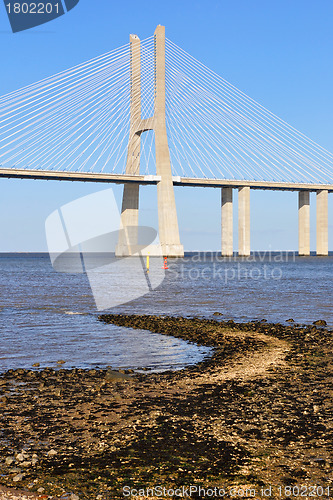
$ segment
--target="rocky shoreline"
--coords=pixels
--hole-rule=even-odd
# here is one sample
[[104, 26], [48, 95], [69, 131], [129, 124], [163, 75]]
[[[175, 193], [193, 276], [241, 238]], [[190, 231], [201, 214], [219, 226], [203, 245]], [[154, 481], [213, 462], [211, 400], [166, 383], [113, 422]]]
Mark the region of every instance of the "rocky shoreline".
[[[227, 498], [231, 488], [254, 488], [259, 497], [260, 488], [272, 486], [271, 498], [288, 498], [289, 486], [303, 485], [306, 489], [314, 485], [323, 487], [322, 499], [333, 494], [332, 363], [333, 332], [324, 327], [316, 326], [269, 324], [263, 321], [240, 324], [222, 321], [217, 315], [215, 320], [129, 315], [101, 315], [100, 320], [122, 326], [147, 330], [188, 340], [214, 348], [212, 357], [195, 366], [174, 372], [152, 373], [129, 373], [110, 370], [88, 370], [78, 369], [10, 370], [0, 376], [0, 482], [4, 487], [19, 488], [36, 494], [39, 498], [94, 499], [100, 500], [124, 498], [124, 486], [138, 490], [159, 485], [171, 488], [187, 486], [225, 488]], [[196, 492], [190, 498], [200, 498]]]

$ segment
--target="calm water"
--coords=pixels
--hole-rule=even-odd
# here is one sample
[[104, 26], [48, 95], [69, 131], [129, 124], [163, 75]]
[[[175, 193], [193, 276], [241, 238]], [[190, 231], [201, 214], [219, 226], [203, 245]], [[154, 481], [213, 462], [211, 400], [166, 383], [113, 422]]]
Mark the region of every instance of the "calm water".
[[[57, 272], [53, 269], [47, 254], [2, 254], [0, 258], [0, 288], [1, 292], [0, 313], [0, 371], [20, 367], [29, 367], [37, 361], [42, 366], [55, 366], [58, 359], [66, 360], [65, 367], [78, 366], [82, 367], [105, 366], [136, 368], [147, 367], [155, 370], [176, 369], [199, 361], [209, 354], [209, 350], [183, 341], [147, 332], [105, 325], [97, 321], [98, 314], [87, 276], [83, 274], [69, 274]], [[207, 255], [200, 254], [169, 261], [169, 269], [163, 282], [158, 288], [144, 296], [109, 311], [142, 314], [161, 314], [209, 317], [216, 311], [223, 313], [222, 318], [245, 321], [264, 318], [273, 322], [282, 322], [291, 317], [298, 323], [311, 323], [317, 319], [324, 319], [333, 327], [333, 256], [326, 258], [295, 258], [291, 255], [260, 255], [247, 261], [240, 259], [226, 261]]]

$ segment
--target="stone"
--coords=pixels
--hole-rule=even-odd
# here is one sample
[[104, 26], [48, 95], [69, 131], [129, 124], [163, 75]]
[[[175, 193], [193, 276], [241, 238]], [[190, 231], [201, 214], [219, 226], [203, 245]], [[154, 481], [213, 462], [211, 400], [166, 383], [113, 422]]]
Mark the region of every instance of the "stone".
[[131, 379], [131, 377], [132, 376], [121, 373], [120, 373], [117, 371], [112, 370], [108, 370], [105, 376], [105, 381], [115, 382], [125, 380]]
[[20, 473], [21, 471], [21, 469], [17, 467], [13, 467], [13, 468], [9, 470], [9, 473], [13, 474]]
[[57, 451], [54, 450], [54, 449], [50, 449], [52, 450], [48, 451], [47, 455], [50, 457], [52, 457], [56, 455], [57, 455]]
[[319, 465], [325, 466], [324, 465], [326, 464], [326, 460], [323, 458], [316, 458], [312, 460], [314, 461], [313, 462]]
[[32, 367], [40, 367], [40, 363], [37, 362], [33, 364]]
[[32, 464], [32, 462], [30, 461], [25, 461], [23, 462], [19, 465], [26, 468], [31, 466]]
[[318, 326], [327, 326], [327, 322], [326, 321], [321, 319], [321, 320], [314, 321], [313, 324], [313, 325]]
[[24, 475], [25, 474], [21, 473], [13, 477], [13, 482], [17, 482], [22, 481], [23, 477], [24, 479]]
[[221, 316], [224, 315], [220, 312], [215, 312], [214, 311], [213, 316]]

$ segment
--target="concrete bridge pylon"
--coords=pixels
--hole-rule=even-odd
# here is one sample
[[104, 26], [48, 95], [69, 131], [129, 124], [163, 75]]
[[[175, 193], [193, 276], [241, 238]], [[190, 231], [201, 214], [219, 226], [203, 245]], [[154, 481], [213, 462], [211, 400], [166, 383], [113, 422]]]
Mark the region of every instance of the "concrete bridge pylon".
[[[160, 255], [172, 257], [184, 257], [184, 249], [180, 242], [178, 223], [173, 183], [166, 125], [165, 80], [165, 26], [158, 25], [154, 34], [155, 80], [154, 105], [154, 116], [145, 119], [141, 119], [141, 50], [139, 37], [135, 35], [130, 35], [131, 73], [130, 108], [130, 128], [126, 167], [126, 175], [140, 175], [140, 151], [142, 134], [150, 130], [154, 131], [155, 137], [156, 174], [160, 179], [157, 183], [158, 215], [159, 227], [159, 245], [150, 247], [149, 255]], [[124, 184], [121, 217], [121, 229], [118, 244], [116, 250], [116, 256], [125, 256], [132, 255], [140, 249], [138, 242], [139, 196], [140, 184]]]

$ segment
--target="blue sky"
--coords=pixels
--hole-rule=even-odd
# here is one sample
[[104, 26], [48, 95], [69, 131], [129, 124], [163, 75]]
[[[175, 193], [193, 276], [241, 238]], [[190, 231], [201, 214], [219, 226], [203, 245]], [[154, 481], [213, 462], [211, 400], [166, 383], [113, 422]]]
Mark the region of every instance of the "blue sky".
[[[16, 34], [11, 33], [4, 6], [0, 4], [0, 42], [2, 47], [0, 89], [1, 95], [111, 50], [127, 42], [129, 33], [136, 33], [142, 38], [151, 36], [157, 24], [165, 24], [169, 38], [257, 101], [327, 149], [333, 152], [333, 64], [333, 2], [329, 0], [312, 1], [308, 0], [183, 0], [163, 2], [149, 0], [118, 2], [111, 0], [80, 0], [78, 6], [64, 16], [40, 27]], [[0, 251], [47, 251], [43, 225], [47, 216], [64, 203], [100, 189], [98, 185], [74, 183], [0, 179], [0, 233]], [[256, 191], [251, 194], [251, 229], [252, 249], [297, 250], [297, 193], [262, 192]], [[176, 188], [176, 197], [182, 241], [186, 250], [220, 250], [220, 189]], [[143, 188], [142, 193], [142, 222], [157, 221], [154, 212], [156, 193], [154, 188]], [[333, 250], [333, 195], [330, 195], [329, 207], [330, 229], [330, 249]], [[315, 249], [315, 199], [312, 195], [312, 248]], [[114, 186], [117, 199], [121, 199], [122, 187]]]

